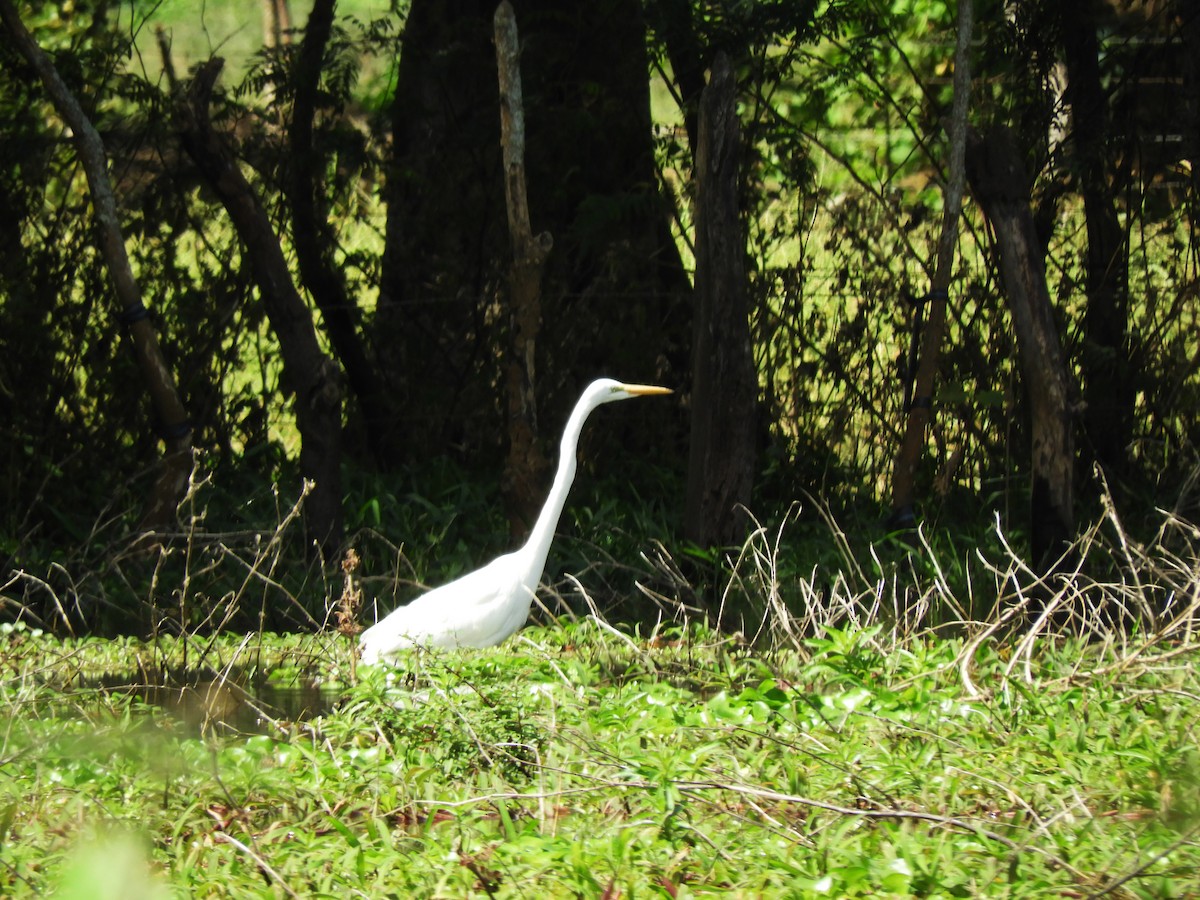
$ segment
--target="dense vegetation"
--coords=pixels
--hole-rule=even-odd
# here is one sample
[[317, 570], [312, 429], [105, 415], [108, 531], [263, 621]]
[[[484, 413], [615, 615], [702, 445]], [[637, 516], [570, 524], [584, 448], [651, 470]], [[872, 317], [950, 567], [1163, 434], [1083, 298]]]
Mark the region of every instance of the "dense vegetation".
[[[0, 895], [80, 897], [401, 896], [1194, 897], [1200, 884], [1197, 619], [1200, 609], [1196, 198], [1200, 168], [1200, 19], [1188, 2], [785, 0], [717, 5], [676, 0], [519, 0], [529, 242], [510, 218], [490, 2], [267, 2], [247, 21], [245, 4], [89, 0], [0, 3], [0, 841]], [[680, 403], [618, 404], [591, 422], [532, 628], [490, 651], [414, 654], [395, 670], [357, 665], [356, 630], [403, 600], [508, 548], [536, 506], [561, 423], [582, 386], [595, 375], [668, 384]], [[514, 273], [536, 257], [535, 291]]]
[[[1200, 761], [1195, 742], [1198, 656], [1184, 631], [1090, 643], [1035, 638], [1014, 647], [988, 639], [995, 627], [954, 638], [868, 623], [876, 594], [842, 595], [839, 628], [823, 615], [818, 637], [797, 639], [786, 616], [763, 624], [777, 636], [753, 649], [739, 636], [677, 625], [626, 636], [594, 617], [526, 631], [502, 649], [414, 656], [403, 671], [355, 668], [349, 643], [339, 635], [139, 641], [66, 640], [7, 625], [0, 660], [0, 703], [8, 720], [0, 740], [0, 884], [6, 896], [87, 897], [626, 897], [649, 896], [1191, 897], [1200, 881]], [[186, 661], [204, 680], [171, 689], [153, 679]], [[1139, 564], [1136, 578], [1170, 575], [1166, 557]]]
[[[703, 605], [713, 601], [712, 552], [679, 540], [707, 532], [684, 519], [693, 324], [695, 150], [706, 67], [721, 53], [734, 61], [741, 123], [740, 222], [753, 359], [759, 378], [753, 452], [725, 462], [755, 475], [745, 506], [770, 528], [800, 499], [807, 506], [793, 535], [826, 533], [817, 512], [827, 508], [862, 546], [884, 538], [905, 422], [914, 347], [935, 265], [947, 168], [955, 11], [937, 3], [756, 4], [739, 12], [673, 2], [617, 2], [564, 18], [542, 3], [520, 7], [532, 224], [551, 233], [531, 379], [538, 409], [529, 459], [514, 459], [514, 342], [489, 5], [447, 18], [435, 0], [396, 9], [322, 3], [295, 13], [295, 31], [226, 26], [221, 4], [207, 4], [200, 21], [173, 5], [23, 4], [7, 19], [27, 26], [102, 139], [122, 236], [149, 318], [114, 301], [79, 150], [33, 66], [10, 41], [0, 49], [3, 221], [0, 309], [6, 344], [0, 377], [5, 614], [56, 629], [184, 630], [213, 620], [215, 609], [153, 597], [156, 571], [191, 549], [250, 558], [301, 497], [300, 476], [315, 478], [267, 610], [224, 620], [293, 626], [323, 619], [330, 566], [307, 564], [314, 539], [330, 564], [354, 544], [374, 576], [437, 580], [504, 547], [540, 498], [537, 479], [517, 490], [520, 467], [542, 478], [562, 417], [585, 380], [602, 373], [675, 386], [684, 402], [662, 410], [622, 410], [589, 428], [571, 532], [584, 543], [570, 568], [596, 561], [590, 542], [629, 561], [652, 540], [665, 541]], [[1067, 391], [1058, 408], [1069, 420], [1067, 509], [1052, 510], [1070, 538], [1098, 519], [1106, 496], [1143, 539], [1159, 524], [1153, 507], [1194, 512], [1197, 387], [1194, 195], [1194, 21], [1185, 5], [1125, 6], [978, 3], [970, 48], [972, 141], [966, 157], [978, 195], [1007, 133], [1021, 154], [1000, 162], [1028, 173], [1010, 207], [1033, 224], [1047, 314]], [[962, 558], [992, 533], [992, 515], [1043, 572], [1062, 548], [1044, 538], [1038, 422], [1048, 377], [1026, 363], [1017, 286], [1003, 270], [1003, 214], [970, 196], [963, 211], [944, 339], [919, 354], [941, 353], [931, 429], [921, 440], [915, 494], [928, 538]], [[167, 368], [137, 363], [147, 320]], [[212, 172], [234, 158], [246, 185], [235, 194]], [[185, 420], [165, 422], [159, 389], [177, 390]], [[800, 568], [831, 551], [795, 540]], [[628, 603], [631, 579], [605, 589], [600, 599]], [[223, 74], [199, 65], [214, 52], [235, 54]], [[209, 600], [238, 591], [237, 581], [203, 585]], [[150, 526], [165, 558], [137, 543]], [[634, 619], [654, 611], [649, 603], [621, 610]], [[262, 217], [237, 216], [252, 201]]]

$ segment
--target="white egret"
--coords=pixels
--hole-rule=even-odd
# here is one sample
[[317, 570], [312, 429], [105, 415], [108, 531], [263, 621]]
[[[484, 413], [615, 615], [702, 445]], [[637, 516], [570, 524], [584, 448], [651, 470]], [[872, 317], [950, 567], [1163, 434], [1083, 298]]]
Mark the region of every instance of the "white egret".
[[589, 413], [602, 404], [639, 396], [670, 394], [671, 389], [650, 385], [626, 384], [610, 379], [599, 379], [588, 386], [577, 403], [563, 432], [558, 468], [549, 494], [524, 546], [489, 563], [400, 607], [365, 631], [360, 638], [361, 660], [369, 664], [394, 660], [401, 651], [418, 646], [440, 648], [493, 646], [519, 630], [526, 620], [547, 559], [550, 545], [576, 471], [577, 442]]

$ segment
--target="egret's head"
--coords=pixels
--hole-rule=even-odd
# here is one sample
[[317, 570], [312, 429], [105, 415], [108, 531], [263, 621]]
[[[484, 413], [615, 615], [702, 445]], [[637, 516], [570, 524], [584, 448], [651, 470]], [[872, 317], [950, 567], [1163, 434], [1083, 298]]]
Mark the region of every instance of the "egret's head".
[[639, 396], [664, 395], [674, 393], [671, 389], [665, 387], [650, 385], [622, 383], [612, 379], [599, 379], [591, 384], [585, 392], [585, 396], [593, 396], [596, 403], [603, 403], [626, 399]]

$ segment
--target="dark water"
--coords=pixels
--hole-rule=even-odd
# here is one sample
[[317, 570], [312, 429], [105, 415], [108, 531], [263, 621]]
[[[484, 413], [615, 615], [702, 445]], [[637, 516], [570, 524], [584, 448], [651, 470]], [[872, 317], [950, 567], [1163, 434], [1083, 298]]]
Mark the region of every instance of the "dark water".
[[293, 725], [329, 713], [341, 698], [339, 688], [295, 681], [286, 683], [263, 681], [255, 683], [233, 676], [219, 678], [207, 673], [198, 673], [193, 677], [177, 676], [168, 684], [146, 684], [145, 678], [109, 676], [97, 687], [115, 693], [129, 694], [169, 713], [188, 729], [206, 735], [238, 734], [276, 734], [290, 729]]

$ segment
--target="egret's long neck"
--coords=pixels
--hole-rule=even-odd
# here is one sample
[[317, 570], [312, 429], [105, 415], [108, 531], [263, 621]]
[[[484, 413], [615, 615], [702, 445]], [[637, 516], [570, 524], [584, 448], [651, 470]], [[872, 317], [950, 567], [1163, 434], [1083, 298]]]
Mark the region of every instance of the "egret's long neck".
[[533, 552], [538, 578], [544, 568], [549, 549], [571, 485], [575, 476], [577, 463], [577, 445], [585, 420], [597, 404], [584, 397], [578, 402], [567, 423], [561, 440], [559, 464], [547, 499], [524, 546]]

